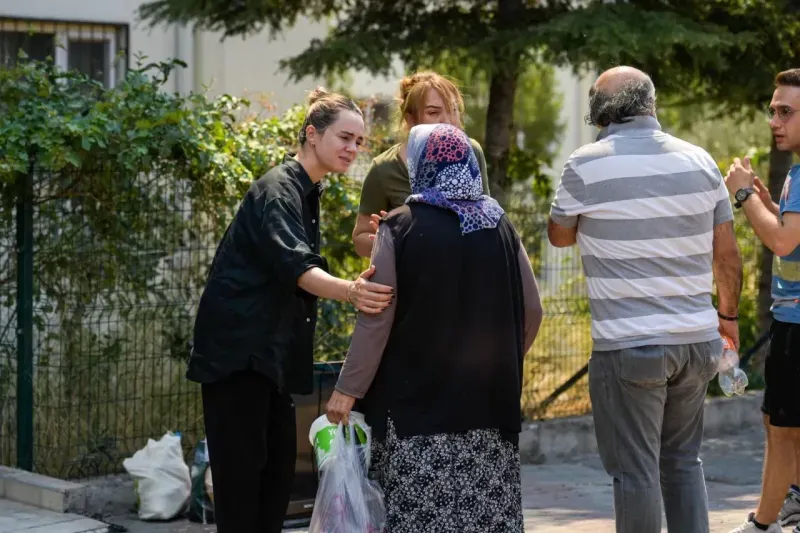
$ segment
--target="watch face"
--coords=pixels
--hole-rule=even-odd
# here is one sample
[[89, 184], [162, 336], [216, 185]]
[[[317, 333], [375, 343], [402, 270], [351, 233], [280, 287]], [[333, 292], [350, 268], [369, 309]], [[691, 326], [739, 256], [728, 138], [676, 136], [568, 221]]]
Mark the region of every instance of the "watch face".
[[736, 191], [735, 196], [736, 200], [740, 202], [744, 201], [749, 195], [749, 191], [745, 189], [738, 189], [740, 190]]

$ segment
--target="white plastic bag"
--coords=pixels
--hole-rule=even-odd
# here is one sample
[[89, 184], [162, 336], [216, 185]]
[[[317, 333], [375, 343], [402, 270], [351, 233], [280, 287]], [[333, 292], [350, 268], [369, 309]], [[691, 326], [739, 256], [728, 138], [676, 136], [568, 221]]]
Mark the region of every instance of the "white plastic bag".
[[130, 458], [123, 460], [123, 467], [136, 480], [139, 503], [138, 517], [143, 520], [169, 520], [175, 517], [185, 509], [191, 491], [191, 481], [189, 469], [184, 460], [181, 445], [181, 436], [167, 432], [158, 442], [148, 438], [147, 445]]
[[[350, 423], [345, 429], [340, 422], [331, 454], [321, 471], [321, 477], [310, 525], [309, 533], [381, 533], [385, 527], [386, 517], [383, 493], [376, 482], [368, 479], [362, 463], [358, 456], [354, 426]], [[344, 438], [346, 430], [349, 438]]]

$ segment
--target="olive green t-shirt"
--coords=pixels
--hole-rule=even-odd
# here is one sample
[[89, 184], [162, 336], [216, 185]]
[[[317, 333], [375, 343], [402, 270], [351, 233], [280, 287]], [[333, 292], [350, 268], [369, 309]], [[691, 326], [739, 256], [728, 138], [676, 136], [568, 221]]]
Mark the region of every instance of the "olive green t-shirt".
[[[400, 156], [400, 144], [396, 144], [373, 159], [363, 183], [359, 208], [359, 213], [368, 215], [377, 214], [382, 210], [389, 211], [403, 205], [411, 192], [408, 170], [406, 164]], [[484, 194], [489, 194], [488, 178], [483, 150], [477, 141], [470, 139], [474, 151], [478, 162], [482, 178]]]

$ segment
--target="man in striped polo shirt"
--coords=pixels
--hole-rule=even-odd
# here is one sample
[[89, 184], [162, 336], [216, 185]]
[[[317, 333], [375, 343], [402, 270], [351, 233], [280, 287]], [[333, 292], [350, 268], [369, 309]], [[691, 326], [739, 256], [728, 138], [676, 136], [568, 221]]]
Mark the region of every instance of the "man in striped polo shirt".
[[[589, 366], [590, 391], [599, 452], [606, 471], [613, 477], [617, 533], [660, 533], [662, 497], [670, 533], [705, 533], [709, 532], [706, 488], [698, 454], [702, 438], [704, 397], [722, 351], [721, 332], [738, 341], [737, 311], [741, 285], [741, 261], [734, 235], [730, 199], [716, 164], [706, 151], [662, 132], [655, 113], [655, 90], [649, 76], [631, 67], [618, 67], [602, 73], [590, 91], [590, 123], [602, 128], [596, 142], [576, 150], [566, 163], [552, 208], [548, 234], [553, 246], [579, 245], [590, 298], [594, 347]], [[712, 306], [711, 294], [714, 277], [718, 286], [719, 312]]]
[[[797, 392], [800, 387], [800, 165], [793, 166], [786, 178], [778, 204], [774, 203], [768, 190], [755, 174], [748, 159], [735, 160], [726, 177], [726, 185], [764, 245], [774, 252], [772, 275], [773, 321], [770, 330], [770, 346], [765, 362], [765, 389], [762, 408], [766, 433], [766, 447], [761, 499], [755, 512], [750, 514], [747, 521], [731, 533], [781, 532], [783, 526], [798, 524], [800, 517], [800, 403]], [[800, 154], [800, 69], [792, 69], [777, 74], [772, 101], [769, 106], [770, 126], [778, 149]], [[793, 532], [800, 533], [800, 524]]]

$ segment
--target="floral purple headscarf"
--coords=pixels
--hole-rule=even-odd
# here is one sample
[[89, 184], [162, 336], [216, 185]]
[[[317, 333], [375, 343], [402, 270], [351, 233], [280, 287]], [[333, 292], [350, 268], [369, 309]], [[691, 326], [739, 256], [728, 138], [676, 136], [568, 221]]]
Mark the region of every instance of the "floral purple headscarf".
[[440, 207], [455, 212], [459, 218], [462, 234], [466, 234], [478, 230], [497, 227], [498, 223], [504, 212], [496, 200], [483, 194], [482, 180], [478, 163], [469, 139], [465, 133], [458, 128], [447, 124], [418, 125], [411, 129], [408, 142], [408, 167], [412, 194], [406, 199], [406, 203], [418, 202]]

